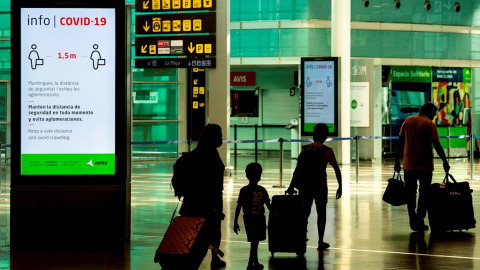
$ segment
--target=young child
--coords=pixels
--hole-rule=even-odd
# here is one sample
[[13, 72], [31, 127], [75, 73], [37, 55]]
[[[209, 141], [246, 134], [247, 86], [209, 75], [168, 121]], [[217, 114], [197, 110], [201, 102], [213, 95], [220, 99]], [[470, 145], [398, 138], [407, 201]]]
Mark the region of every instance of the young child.
[[249, 180], [249, 184], [241, 189], [239, 195], [237, 207], [235, 213], [234, 227], [233, 230], [237, 235], [239, 230], [238, 219], [242, 207], [244, 215], [243, 218], [248, 241], [251, 242], [251, 247], [249, 260], [247, 270], [253, 270], [262, 269], [265, 267], [258, 262], [258, 249], [259, 241], [266, 240], [266, 221], [264, 204], [270, 211], [270, 200], [266, 189], [258, 184], [261, 178], [262, 168], [260, 164], [256, 163], [249, 163], [246, 168], [246, 176]]
[[315, 200], [317, 213], [318, 245], [317, 251], [323, 251], [331, 246], [323, 241], [326, 223], [326, 209], [328, 198], [327, 177], [326, 168], [329, 163], [333, 167], [337, 180], [339, 186], [336, 193], [336, 199], [340, 199], [342, 195], [342, 177], [340, 169], [336, 160], [334, 152], [331, 148], [327, 147], [324, 143], [330, 130], [326, 124], [320, 123], [314, 126], [313, 139], [313, 143], [303, 146], [300, 154], [297, 160], [297, 165], [294, 172], [291, 183], [286, 193], [294, 194], [294, 188], [299, 189], [299, 194], [304, 201], [306, 209], [306, 213], [305, 217], [307, 222], [310, 215], [313, 202]]

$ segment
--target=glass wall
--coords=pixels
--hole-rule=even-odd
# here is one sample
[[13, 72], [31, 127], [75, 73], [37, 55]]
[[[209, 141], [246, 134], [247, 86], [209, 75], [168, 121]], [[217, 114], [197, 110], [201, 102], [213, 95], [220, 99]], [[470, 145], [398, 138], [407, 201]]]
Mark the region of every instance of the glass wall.
[[[132, 141], [134, 142], [133, 149], [134, 157], [173, 154], [178, 152], [178, 148], [176, 144], [159, 144], [154, 142], [165, 141], [173, 141], [178, 140], [178, 122], [179, 118], [178, 107], [179, 102], [178, 97], [179, 96], [178, 89], [179, 82], [178, 75], [178, 69], [144, 69], [135, 67], [135, 9], [132, 7], [132, 42], [131, 46], [132, 58], [132, 69], [133, 87], [132, 92], [133, 106], [132, 110], [133, 114], [133, 130]], [[126, 2], [134, 3], [134, 0]]]
[[[369, 7], [364, 7], [362, 0], [351, 0], [351, 21], [370, 22], [405, 23], [445, 25], [474, 26], [480, 26], [480, 15], [474, 13], [480, 8], [480, 1], [463, 1], [453, 0], [431, 1], [431, 8], [427, 11], [424, 6], [425, 1], [415, 0], [401, 0], [400, 8], [395, 8], [392, 1], [369, 1]], [[304, 20], [308, 19], [325, 20], [331, 20], [331, 6], [330, 1], [306, 0], [231, 0], [231, 22], [248, 21], [291, 20]], [[456, 12], [454, 9], [455, 2], [461, 2], [460, 12]]]

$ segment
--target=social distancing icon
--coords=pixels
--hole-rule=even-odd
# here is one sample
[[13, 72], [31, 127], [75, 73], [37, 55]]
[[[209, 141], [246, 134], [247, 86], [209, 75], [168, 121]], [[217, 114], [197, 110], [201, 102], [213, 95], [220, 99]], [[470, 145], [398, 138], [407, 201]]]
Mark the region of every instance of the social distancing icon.
[[28, 58], [31, 62], [31, 67], [34, 71], [36, 69], [38, 65], [42, 65], [44, 64], [43, 59], [40, 58], [39, 53], [35, 50], [37, 49], [37, 45], [36, 44], [32, 44], [31, 47], [32, 51], [29, 53], [29, 57]]
[[94, 44], [93, 47], [94, 51], [91, 54], [90, 60], [91, 59], [93, 63], [93, 67], [96, 71], [100, 65], [101, 66], [102, 66], [106, 64], [106, 63], [105, 59], [102, 58], [100, 53], [98, 50], [99, 46], [96, 44]]

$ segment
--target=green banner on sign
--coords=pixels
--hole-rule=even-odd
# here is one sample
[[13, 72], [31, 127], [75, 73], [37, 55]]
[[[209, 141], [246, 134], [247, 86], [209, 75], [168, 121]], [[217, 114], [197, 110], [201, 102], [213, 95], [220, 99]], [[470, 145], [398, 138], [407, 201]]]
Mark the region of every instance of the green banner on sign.
[[472, 81], [471, 68], [463, 68], [463, 83], [471, 83]]
[[115, 154], [23, 154], [21, 157], [21, 174], [24, 175], [115, 175]]
[[[318, 123], [305, 123], [304, 126], [304, 132], [313, 132], [314, 130], [314, 126]], [[334, 123], [324, 123], [326, 124], [328, 128], [330, 133], [333, 133], [335, 131], [335, 127]]]
[[391, 70], [392, 78], [392, 82], [414, 82], [431, 83], [432, 79], [432, 67], [414, 66], [392, 66]]

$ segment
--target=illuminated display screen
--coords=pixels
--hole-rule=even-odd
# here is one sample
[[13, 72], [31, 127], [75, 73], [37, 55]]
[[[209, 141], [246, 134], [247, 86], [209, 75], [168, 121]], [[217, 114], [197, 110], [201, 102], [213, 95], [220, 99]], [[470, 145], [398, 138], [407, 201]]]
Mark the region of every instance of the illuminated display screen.
[[115, 48], [115, 8], [20, 8], [21, 53], [20, 134], [21, 175], [111, 175], [115, 174]]
[[301, 58], [302, 86], [302, 108], [301, 112], [302, 118], [302, 135], [313, 135], [313, 128], [318, 123], [325, 123], [329, 128], [329, 135], [338, 136], [338, 102], [337, 104], [338, 96], [338, 58]]

